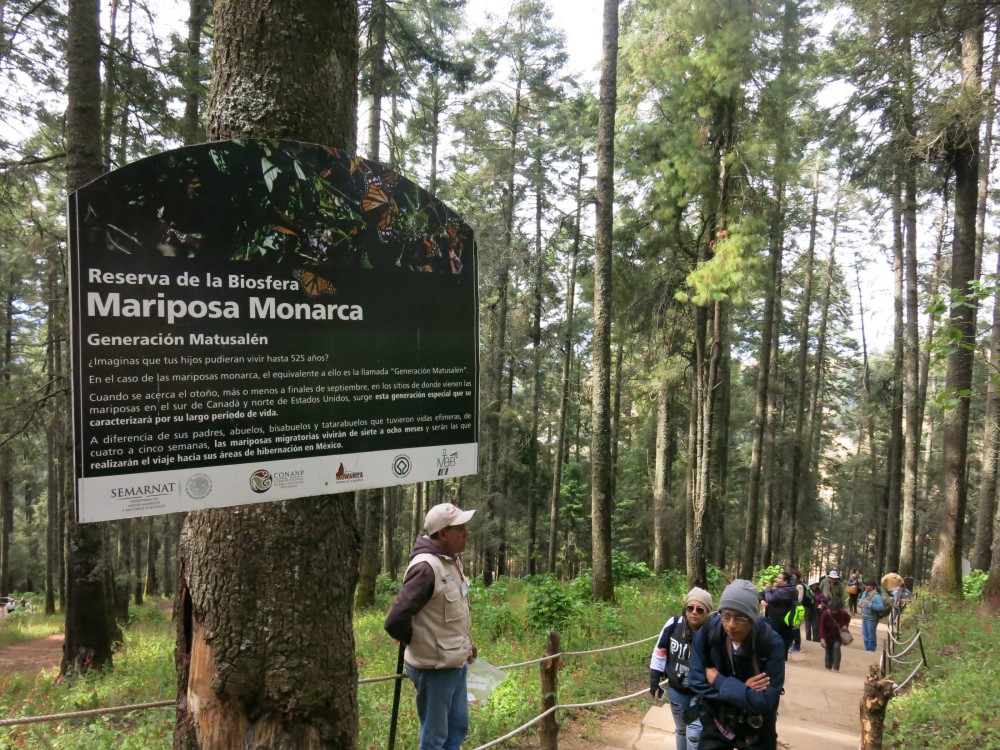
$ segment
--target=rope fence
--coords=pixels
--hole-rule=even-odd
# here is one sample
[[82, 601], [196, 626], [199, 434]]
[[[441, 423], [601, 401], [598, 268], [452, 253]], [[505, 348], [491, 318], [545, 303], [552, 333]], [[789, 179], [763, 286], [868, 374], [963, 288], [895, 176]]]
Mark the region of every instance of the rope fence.
[[[104, 715], [156, 708], [175, 707], [177, 703], [176, 699], [92, 709], [46, 715], [0, 719], [0, 727], [6, 727], [94, 717]], [[546, 656], [531, 660], [497, 667], [503, 671], [551, 661], [557, 658], [573, 656], [582, 656], [619, 650], [656, 640], [658, 635], [629, 643], [613, 646], [581, 651], [568, 651]], [[556, 705], [524, 726], [513, 731], [511, 737], [533, 725], [558, 709], [567, 708], [579, 708], [617, 702], [633, 698], [646, 692], [645, 689], [637, 693], [590, 704], [574, 704]], [[397, 674], [362, 679], [358, 679], [358, 685], [369, 684], [406, 679], [406, 674]], [[494, 741], [482, 748], [491, 747], [509, 737]]]
[[[891, 675], [894, 667], [913, 668], [902, 682], [895, 685], [892, 693], [896, 695], [906, 689], [922, 668], [928, 665], [921, 632], [919, 615], [914, 618], [916, 624], [914, 633], [908, 638], [904, 639], [900, 637], [900, 626], [901, 616], [906, 605], [913, 602], [909, 600], [894, 606], [889, 618], [888, 629], [888, 635], [881, 659], [882, 672], [887, 676]], [[910, 660], [906, 658], [915, 648], [919, 648], [919, 658]]]

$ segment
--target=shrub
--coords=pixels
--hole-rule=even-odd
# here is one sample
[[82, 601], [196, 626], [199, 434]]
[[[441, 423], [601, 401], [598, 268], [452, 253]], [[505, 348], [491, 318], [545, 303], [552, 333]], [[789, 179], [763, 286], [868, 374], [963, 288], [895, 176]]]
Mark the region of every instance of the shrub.
[[625, 552], [615, 549], [612, 553], [612, 577], [615, 584], [630, 580], [653, 578], [652, 572], [644, 562], [633, 562]]
[[977, 600], [981, 598], [987, 577], [987, 573], [981, 570], [976, 569], [971, 571], [968, 576], [963, 577], [962, 583], [963, 595], [965, 599], [973, 599]]

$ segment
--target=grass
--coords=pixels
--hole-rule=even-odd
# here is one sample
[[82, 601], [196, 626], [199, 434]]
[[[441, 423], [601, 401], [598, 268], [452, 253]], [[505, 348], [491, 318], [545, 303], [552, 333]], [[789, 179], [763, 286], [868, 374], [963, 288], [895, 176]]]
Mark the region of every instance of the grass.
[[[968, 750], [1000, 750], [1000, 650], [997, 646], [997, 620], [991, 615], [977, 613], [972, 602], [956, 606], [954, 600], [923, 595], [918, 600], [920, 609], [915, 615], [919, 622], [929, 667], [921, 672], [913, 689], [890, 701], [887, 711], [885, 747], [903, 750]], [[895, 677], [902, 681], [908, 671]]]

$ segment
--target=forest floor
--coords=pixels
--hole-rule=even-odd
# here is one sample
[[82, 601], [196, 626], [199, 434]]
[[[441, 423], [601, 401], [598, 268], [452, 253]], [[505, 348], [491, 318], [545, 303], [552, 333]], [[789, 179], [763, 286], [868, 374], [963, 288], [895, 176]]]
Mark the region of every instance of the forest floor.
[[[801, 654], [790, 654], [786, 672], [786, 691], [781, 701], [778, 722], [778, 745], [781, 750], [815, 750], [818, 746], [828, 750], [853, 750], [858, 747], [860, 733], [859, 706], [869, 665], [877, 662], [887, 632], [885, 622], [879, 624], [879, 650], [873, 653], [863, 651], [860, 617], [854, 616], [851, 627], [855, 642], [843, 649], [841, 668], [836, 674], [824, 668], [824, 653], [819, 643], [803, 641]], [[574, 720], [562, 721], [558, 742], [559, 750], [662, 750], [673, 747], [674, 725], [668, 702], [649, 706], [649, 700], [620, 704], [603, 717], [596, 728]]]
[[60, 664], [64, 637], [62, 633], [57, 633], [43, 638], [20, 642], [0, 648], [0, 673], [34, 673]]

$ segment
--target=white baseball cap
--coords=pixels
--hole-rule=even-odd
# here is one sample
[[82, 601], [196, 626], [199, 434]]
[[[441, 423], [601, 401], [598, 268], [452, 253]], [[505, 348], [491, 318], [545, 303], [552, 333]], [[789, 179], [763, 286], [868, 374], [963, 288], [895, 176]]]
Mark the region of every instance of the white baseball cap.
[[471, 520], [476, 510], [463, 511], [452, 503], [443, 503], [432, 507], [428, 512], [425, 518], [424, 528], [429, 535], [433, 535], [445, 527], [466, 524]]

